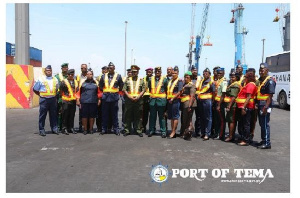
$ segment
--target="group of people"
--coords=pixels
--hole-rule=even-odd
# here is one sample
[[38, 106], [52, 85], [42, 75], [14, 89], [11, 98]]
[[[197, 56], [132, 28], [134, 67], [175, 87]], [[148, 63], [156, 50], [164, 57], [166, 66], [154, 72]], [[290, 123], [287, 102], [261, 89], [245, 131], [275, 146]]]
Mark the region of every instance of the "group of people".
[[[162, 67], [146, 68], [146, 77], [140, 78], [139, 73], [140, 68], [136, 65], [132, 65], [127, 71], [127, 76], [123, 77], [115, 71], [115, 65], [111, 62], [106, 66], [102, 67], [102, 74], [95, 78], [92, 69], [88, 69], [86, 64], [81, 64], [81, 73], [76, 76], [74, 69], [68, 69], [68, 62], [61, 65], [61, 72], [54, 77], [52, 75], [52, 69], [49, 64], [45, 69], [45, 74], [36, 81], [33, 89], [40, 97], [39, 134], [45, 136], [45, 120], [48, 110], [50, 118], [50, 125], [53, 133], [58, 134], [60, 132], [64, 134], [77, 133], [74, 129], [74, 119], [77, 105], [79, 109], [79, 129], [83, 134], [92, 133], [95, 119], [98, 133], [103, 135], [110, 131], [119, 136], [122, 131], [124, 137], [136, 132], [142, 138], [144, 133], [151, 137], [156, 131], [157, 114], [162, 138], [175, 138], [178, 125], [180, 119], [181, 126], [179, 136], [189, 141], [193, 136], [204, 140], [219, 139], [228, 142], [236, 142], [235, 132], [237, 125], [239, 137], [236, 143], [241, 146], [247, 146], [252, 142], [256, 123], [258, 117], [261, 130], [261, 141], [256, 148], [271, 149], [269, 120], [272, 106], [272, 97], [275, 91], [276, 83], [272, 77], [268, 75], [268, 67], [267, 63], [261, 63], [259, 69], [259, 78], [255, 77], [256, 72], [254, 68], [249, 68], [243, 76], [243, 66], [239, 65], [229, 73], [229, 81], [225, 77], [225, 69], [218, 66], [213, 69], [213, 76], [208, 68], [203, 69], [203, 76], [199, 75], [197, 68], [193, 66], [190, 71], [184, 72], [184, 79], [180, 79], [178, 66], [167, 68], [167, 75], [162, 75]], [[120, 97], [122, 101], [122, 128], [120, 131], [118, 115], [119, 109], [118, 104]], [[228, 123], [229, 135], [225, 137], [226, 122]], [[167, 134], [168, 119], [171, 126], [171, 133]], [[194, 111], [196, 120], [193, 124], [192, 119]], [[148, 134], [146, 128], [149, 120]]]

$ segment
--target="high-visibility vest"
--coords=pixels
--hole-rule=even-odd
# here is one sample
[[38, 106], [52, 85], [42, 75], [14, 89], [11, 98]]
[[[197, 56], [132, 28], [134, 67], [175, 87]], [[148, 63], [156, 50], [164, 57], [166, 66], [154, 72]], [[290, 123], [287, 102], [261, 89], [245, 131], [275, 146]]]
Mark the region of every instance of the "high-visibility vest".
[[[230, 97], [226, 96], [225, 95], [223, 102], [230, 102], [231, 101]], [[220, 101], [221, 97], [220, 96], [216, 96], [215, 99], [215, 101]]]
[[58, 74], [60, 82], [64, 80], [64, 78], [62, 74], [63, 73], [59, 73], [59, 76]]
[[78, 88], [78, 83], [75, 79], [74, 81], [75, 85], [75, 89], [74, 93], [69, 82], [67, 79], [65, 79], [63, 80], [66, 85], [68, 89], [69, 94], [68, 96], [64, 94], [64, 91], [62, 94], [62, 100], [69, 101], [76, 100], [76, 95], [75, 97], [77, 86]]
[[145, 89], [146, 91], [145, 90], [144, 97], [146, 95], [150, 95], [149, 89], [147, 81], [147, 76], [143, 78], [144, 83], [146, 87]]
[[198, 98], [201, 99], [212, 99], [212, 93], [206, 93], [209, 89], [212, 83], [212, 81], [211, 81], [208, 83], [202, 88], [202, 85], [205, 79], [203, 78], [201, 81], [199, 87], [200, 85], [200, 91], [198, 95]]
[[242, 81], [244, 80], [244, 76], [243, 74], [240, 78], [239, 82], [238, 80], [239, 85], [242, 85]]
[[188, 95], [180, 97], [181, 102], [183, 102], [187, 101], [191, 99], [190, 95]]
[[78, 82], [79, 88], [80, 89], [83, 83], [86, 79], [87, 78], [83, 79], [85, 78], [81, 78], [81, 75], [79, 73], [76, 78], [77, 82]]
[[194, 93], [198, 95], [200, 92], [201, 87], [199, 86], [202, 79], [202, 77], [201, 76], [197, 76], [197, 79], [195, 85], [196, 89], [196, 93]]
[[54, 96], [56, 95], [56, 89], [57, 79], [54, 77], [52, 77], [52, 81], [53, 85], [52, 88], [52, 92], [50, 89], [48, 82], [45, 78], [45, 76], [42, 76], [41, 80], [45, 87], [46, 91], [45, 92], [41, 92], [40, 90], [40, 95], [41, 97]]
[[[218, 80], [217, 79], [216, 86], [216, 90], [217, 90], [221, 83], [225, 80], [226, 80], [224, 76], [223, 78], [222, 78]], [[230, 102], [231, 99], [229, 97], [225, 96], [223, 102]], [[215, 96], [214, 100], [216, 101], [220, 101], [221, 97], [222, 96], [217, 96], [219, 95]]]
[[104, 80], [105, 86], [104, 84], [103, 93], [117, 93], [120, 91], [118, 90], [120, 89], [116, 88], [113, 87], [117, 78], [118, 75], [116, 71], [110, 83], [109, 85], [108, 78], [108, 73], [105, 73]]
[[165, 92], [161, 93], [163, 92], [160, 92], [161, 88], [164, 78], [165, 77], [161, 76], [159, 81], [157, 85], [157, 87], [155, 87], [155, 78], [153, 75], [151, 78], [151, 90], [150, 97], [153, 98], [166, 98], [166, 96]]
[[[227, 89], [234, 85], [238, 85], [240, 90], [241, 88], [241, 86], [239, 82], [237, 81], [233, 83], [228, 86], [227, 85]], [[231, 98], [227, 96], [225, 96], [224, 101], [225, 102], [231, 102]]]
[[133, 86], [133, 82], [132, 77], [130, 77], [128, 78], [130, 85], [130, 92], [128, 92], [129, 95], [134, 97], [139, 96], [140, 92], [139, 91], [140, 80], [138, 77], [137, 79], [135, 87]]
[[257, 96], [256, 99], [259, 100], [267, 100], [269, 96], [269, 94], [261, 94], [260, 89], [261, 91], [261, 87], [263, 87], [266, 83], [271, 77], [272, 76], [267, 76], [269, 77], [265, 77], [267, 78], [262, 82], [258, 88], [257, 92]]
[[[235, 100], [236, 102], [236, 103], [240, 104], [244, 104], [247, 98], [246, 97], [242, 97], [242, 98], [238, 96]], [[248, 104], [249, 106], [250, 103], [254, 103], [254, 100], [255, 96], [251, 96], [251, 97]], [[249, 82], [255, 85], [256, 86], [254, 82]], [[243, 89], [239, 90], [242, 91], [242, 90]]]
[[173, 96], [177, 95], [173, 93], [175, 87], [179, 80], [179, 79], [178, 77], [175, 81], [174, 80], [172, 84], [172, 80], [169, 81], [167, 89], [167, 99], [171, 99], [175, 97]]

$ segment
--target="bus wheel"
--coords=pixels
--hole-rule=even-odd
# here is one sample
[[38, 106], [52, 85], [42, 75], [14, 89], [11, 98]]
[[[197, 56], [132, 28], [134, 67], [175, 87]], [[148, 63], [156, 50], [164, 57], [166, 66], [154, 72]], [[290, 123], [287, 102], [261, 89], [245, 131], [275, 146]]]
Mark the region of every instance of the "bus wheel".
[[287, 96], [285, 92], [283, 90], [279, 95], [278, 101], [280, 109], [281, 108], [282, 109], [286, 109], [287, 107]]

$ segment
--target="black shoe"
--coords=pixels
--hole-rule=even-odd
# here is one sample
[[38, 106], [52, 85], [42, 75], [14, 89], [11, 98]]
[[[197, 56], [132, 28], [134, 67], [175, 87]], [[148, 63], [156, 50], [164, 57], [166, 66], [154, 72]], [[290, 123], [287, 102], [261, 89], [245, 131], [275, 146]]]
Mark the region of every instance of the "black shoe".
[[81, 126], [80, 128], [79, 126], [78, 132], [82, 132], [83, 131]]
[[214, 138], [212, 139], [214, 140], [220, 140], [220, 137], [218, 136]]
[[263, 145], [256, 147], [259, 149], [271, 149], [271, 145], [261, 144]]
[[120, 136], [120, 132], [118, 132], [114, 133], [118, 136]]
[[125, 137], [129, 135], [131, 133], [124, 133], [123, 136]]
[[149, 132], [148, 137], [150, 137], [154, 134], [152, 132]]
[[262, 146], [264, 144], [262, 140], [261, 142], [255, 144], [255, 146]]
[[143, 137], [143, 134], [142, 133], [138, 133], [139, 138], [140, 137]]
[[161, 138], [162, 136], [162, 138], [166, 138], [166, 134], [162, 134]]
[[176, 134], [175, 133], [172, 137], [170, 136], [166, 137], [169, 139], [171, 139], [176, 138]]
[[103, 131], [102, 131], [98, 134], [101, 135], [103, 135], [107, 132]]
[[46, 136], [46, 134], [44, 130], [43, 132], [39, 132], [39, 135], [44, 136]]
[[83, 134], [86, 135], [87, 133], [86, 129], [84, 132], [83, 130]]
[[69, 132], [74, 134], [78, 134], [77, 133], [74, 129], [70, 129]]
[[101, 132], [101, 129], [97, 128], [96, 132]]
[[59, 135], [58, 131], [52, 131], [53, 134]]

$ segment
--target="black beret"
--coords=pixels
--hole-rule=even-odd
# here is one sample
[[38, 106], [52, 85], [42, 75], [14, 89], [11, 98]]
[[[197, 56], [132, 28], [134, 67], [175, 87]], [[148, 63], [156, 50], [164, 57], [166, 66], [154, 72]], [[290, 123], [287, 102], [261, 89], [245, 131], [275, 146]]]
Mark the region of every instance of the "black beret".
[[44, 68], [47, 69], [52, 69], [51, 65], [48, 65]]
[[75, 72], [75, 70], [73, 69], [69, 69], [67, 73], [68, 74], [74, 74]]

